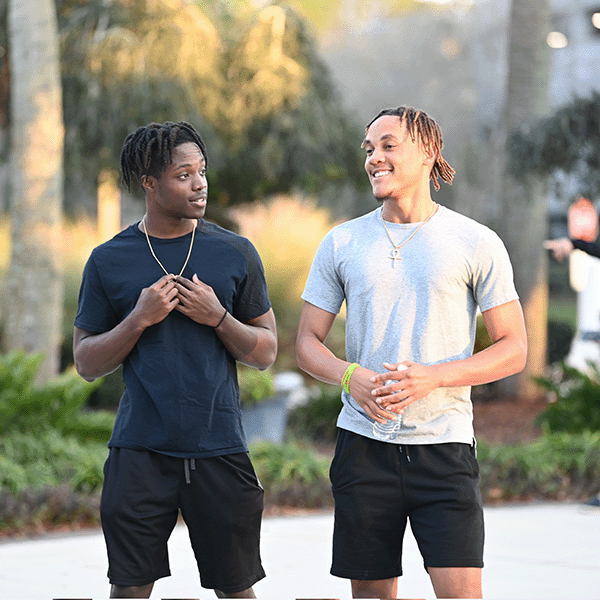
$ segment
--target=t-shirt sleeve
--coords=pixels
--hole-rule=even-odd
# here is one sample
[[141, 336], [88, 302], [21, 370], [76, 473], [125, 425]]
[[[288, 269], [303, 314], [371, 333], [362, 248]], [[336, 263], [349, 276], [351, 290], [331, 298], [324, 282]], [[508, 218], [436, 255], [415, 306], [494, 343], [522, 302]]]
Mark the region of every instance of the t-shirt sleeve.
[[247, 272], [246, 276], [240, 284], [239, 288], [233, 303], [233, 316], [242, 322], [247, 322], [253, 319], [264, 315], [271, 307], [263, 265], [259, 255], [256, 249], [249, 240], [243, 250], [247, 263]]
[[332, 230], [323, 239], [318, 249], [312, 264], [302, 297], [306, 301], [321, 309], [334, 314], [338, 314], [345, 298], [344, 285], [336, 267], [334, 234]]
[[74, 323], [77, 328], [96, 333], [102, 333], [112, 329], [120, 322], [105, 292], [97, 266], [94, 253], [92, 253], [84, 269], [78, 300], [78, 309]]
[[571, 241], [573, 244], [574, 248], [581, 250], [594, 257], [600, 258], [600, 245], [592, 242], [586, 242], [580, 239], [572, 239]]
[[496, 233], [488, 230], [489, 234], [481, 237], [475, 256], [476, 262], [473, 277], [473, 292], [478, 305], [482, 312], [511, 301], [518, 299], [518, 295], [514, 283], [513, 271], [510, 259], [504, 243]]

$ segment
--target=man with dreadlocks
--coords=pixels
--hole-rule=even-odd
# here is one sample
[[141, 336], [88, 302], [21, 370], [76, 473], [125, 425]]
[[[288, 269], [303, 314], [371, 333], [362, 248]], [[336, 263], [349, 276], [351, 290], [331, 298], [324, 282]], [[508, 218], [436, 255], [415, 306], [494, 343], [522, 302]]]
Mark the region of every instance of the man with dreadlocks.
[[145, 194], [146, 210], [144, 218], [93, 250], [84, 270], [74, 334], [74, 355], [77, 371], [89, 382], [123, 366], [124, 390], [109, 447], [101, 505], [102, 524], [108, 551], [111, 598], [148, 598], [156, 580], [170, 574], [166, 544], [180, 512], [187, 524], [203, 587], [214, 589], [218, 597], [255, 598], [252, 586], [264, 576], [258, 547], [264, 495], [250, 462], [241, 423], [236, 361], [263, 370], [274, 362], [277, 350], [276, 327], [259, 255], [248, 240], [204, 220], [207, 198], [207, 154], [202, 138], [188, 122], [168, 123], [143, 126], [126, 138], [121, 157], [122, 180], [128, 189], [136, 178]]
[[[409, 519], [437, 597], [450, 598], [479, 598], [482, 594], [483, 517], [475, 451], [470, 386], [490, 382], [521, 371], [526, 361], [526, 336], [522, 310], [515, 291], [509, 257], [499, 237], [489, 229], [432, 201], [429, 180], [439, 189], [438, 177], [450, 184], [455, 172], [441, 156], [442, 138], [438, 125], [423, 112], [404, 107], [382, 110], [365, 128], [366, 169], [375, 198], [383, 205], [365, 215], [332, 228], [319, 247], [306, 284], [296, 349], [298, 365], [318, 380], [342, 386], [343, 405], [338, 420], [338, 439], [330, 473], [335, 503], [332, 575], [350, 579], [354, 598], [396, 598], [405, 528]], [[324, 344], [344, 300], [346, 304], [346, 360], [339, 359]], [[481, 311], [493, 344], [473, 356], [477, 306]]]

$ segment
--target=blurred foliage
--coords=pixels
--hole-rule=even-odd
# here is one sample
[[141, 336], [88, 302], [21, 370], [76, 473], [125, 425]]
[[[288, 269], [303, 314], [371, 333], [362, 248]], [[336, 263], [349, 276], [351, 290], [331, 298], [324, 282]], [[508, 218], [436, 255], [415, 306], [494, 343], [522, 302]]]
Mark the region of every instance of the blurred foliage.
[[481, 351], [490, 346], [492, 342], [486, 328], [483, 318], [480, 313], [477, 317], [476, 326], [476, 336], [475, 341], [474, 348], [473, 352], [476, 353]]
[[328, 476], [329, 462], [325, 459], [317, 457], [310, 447], [297, 441], [293, 441], [282, 445], [269, 442], [262, 442], [252, 445], [250, 449], [250, 455], [260, 481], [266, 485], [295, 482], [309, 485], [321, 478]]
[[243, 407], [248, 408], [254, 406], [267, 398], [272, 397], [275, 391], [275, 387], [272, 374], [270, 370], [260, 370], [242, 365], [238, 365], [237, 371], [240, 394], [240, 401]]
[[539, 415], [537, 422], [543, 429], [552, 432], [559, 432], [580, 433], [588, 431], [600, 432], [600, 369], [594, 362], [588, 361], [589, 374], [563, 363], [553, 369], [547, 377], [540, 377], [535, 379], [536, 383], [549, 392], [551, 401], [547, 408]]
[[250, 446], [250, 456], [259, 479], [265, 490], [265, 505], [296, 506], [304, 508], [316, 508], [329, 506], [333, 504], [328, 474], [330, 461], [328, 457], [319, 456], [313, 447], [292, 439], [281, 446], [270, 442], [261, 442]]
[[588, 98], [577, 97], [569, 104], [560, 108], [551, 116], [541, 120], [533, 127], [515, 132], [509, 141], [509, 168], [516, 177], [523, 177], [529, 174], [547, 176], [556, 173], [564, 173], [573, 175], [579, 186], [574, 195], [582, 194], [586, 197], [597, 197], [600, 192], [600, 93], [593, 90]]
[[48, 486], [68, 484], [71, 489], [85, 493], [91, 493], [101, 486], [103, 479], [103, 467], [107, 453], [106, 444], [98, 442], [84, 442], [72, 436], [65, 436], [57, 430], [49, 430], [39, 433], [11, 430], [0, 436], [0, 485], [7, 488], [15, 495], [27, 488], [38, 489]]
[[[177, 0], [91, 0], [58, 0], [65, 124], [66, 208], [73, 211], [81, 204], [81, 189], [93, 189], [102, 169], [117, 170], [121, 148], [126, 135], [148, 122], [186, 119], [195, 125], [206, 140], [210, 159], [209, 182], [215, 202], [211, 208], [211, 219], [225, 218], [225, 207], [279, 192], [297, 188], [326, 194], [343, 183], [366, 187], [359, 144], [360, 129], [344, 109], [329, 72], [302, 17], [292, 9], [270, 6], [259, 10], [250, 2], [198, 2], [213, 19], [214, 23], [195, 5]], [[6, 17], [0, 10], [0, 37], [5, 36]], [[8, 89], [8, 73], [0, 69], [0, 76]]]
[[341, 387], [323, 384], [319, 384], [309, 388], [309, 398], [307, 402], [293, 408], [288, 415], [287, 430], [295, 437], [301, 439], [308, 439], [320, 442], [335, 442], [337, 431], [337, 419], [342, 408]]
[[[278, 370], [295, 369], [294, 347], [300, 315], [303, 304], [301, 296], [314, 256], [323, 237], [335, 224], [327, 210], [316, 206], [316, 202], [296, 197], [279, 196], [266, 203], [258, 203], [251, 206], [242, 206], [232, 211], [232, 217], [238, 225], [240, 233], [250, 239], [256, 247], [264, 264], [269, 294], [277, 320], [279, 344], [279, 350], [276, 365]], [[343, 318], [337, 318], [328, 340], [328, 347], [342, 358], [345, 354], [343, 333], [345, 324]]]
[[578, 434], [556, 433], [546, 433], [535, 442], [514, 446], [493, 446], [480, 442], [477, 447], [481, 478], [481, 489], [485, 501], [496, 501], [537, 499], [554, 500], [587, 498], [598, 491], [598, 483], [600, 479], [600, 432], [583, 432]]
[[28, 355], [19, 351], [0, 356], [0, 432], [18, 432], [39, 434], [50, 431], [56, 431], [64, 435], [70, 435], [82, 441], [89, 440], [100, 441], [106, 443], [110, 437], [114, 423], [114, 414], [106, 412], [91, 412], [82, 410], [91, 392], [102, 383], [101, 378], [93, 383], [85, 382], [74, 370], [70, 369], [43, 386], [38, 386], [34, 383], [36, 372], [42, 360], [42, 355]]

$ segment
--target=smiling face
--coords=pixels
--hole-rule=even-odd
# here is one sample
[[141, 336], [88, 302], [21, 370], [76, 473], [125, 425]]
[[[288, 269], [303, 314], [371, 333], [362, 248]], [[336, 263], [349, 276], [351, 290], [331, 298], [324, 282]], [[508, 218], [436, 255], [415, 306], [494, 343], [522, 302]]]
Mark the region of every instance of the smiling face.
[[145, 190], [149, 206], [155, 216], [170, 220], [193, 219], [202, 218], [205, 213], [208, 189], [205, 159], [198, 145], [192, 142], [187, 142], [174, 147], [172, 154], [172, 161], [158, 177], [150, 176], [143, 177], [142, 184]]
[[373, 193], [376, 199], [383, 200], [390, 198], [397, 198], [425, 190], [429, 192], [429, 179], [434, 160], [430, 152], [425, 152], [416, 136], [414, 141], [410, 135], [403, 120], [396, 116], [386, 115], [377, 119], [370, 125], [363, 143], [366, 153], [365, 168], [372, 186]]

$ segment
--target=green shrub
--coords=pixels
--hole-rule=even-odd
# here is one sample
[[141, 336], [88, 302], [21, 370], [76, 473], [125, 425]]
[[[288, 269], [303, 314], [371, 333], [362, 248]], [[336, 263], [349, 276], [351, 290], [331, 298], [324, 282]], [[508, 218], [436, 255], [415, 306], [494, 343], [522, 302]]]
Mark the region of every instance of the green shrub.
[[563, 363], [549, 376], [535, 380], [539, 385], [549, 391], [553, 400], [539, 416], [536, 423], [549, 432], [561, 432], [580, 433], [586, 431], [600, 431], [600, 371], [594, 363], [590, 362], [589, 365], [592, 375], [587, 374]]
[[587, 497], [597, 492], [600, 485], [600, 432], [584, 432], [579, 434], [558, 433], [546, 434], [534, 442], [515, 446], [491, 446], [482, 442], [478, 444], [478, 457], [481, 474], [481, 488], [485, 500], [559, 499]]
[[240, 399], [242, 406], [248, 408], [273, 395], [275, 391], [275, 387], [272, 374], [269, 370], [260, 371], [260, 370], [240, 365], [238, 368], [238, 380], [240, 391]]
[[293, 441], [282, 445], [275, 444], [271, 442], [260, 442], [250, 446], [250, 454], [257, 474], [262, 483], [266, 486], [273, 484], [290, 483], [297, 483], [309, 485], [320, 479], [328, 478], [329, 460], [318, 458], [311, 448], [297, 441]]
[[258, 477], [265, 490], [265, 496], [267, 505], [294, 506], [306, 508], [315, 508], [333, 505], [328, 475], [330, 459], [319, 457], [312, 448], [297, 441], [292, 441], [280, 446], [270, 442], [261, 442], [250, 446], [250, 454]]
[[81, 439], [92, 439], [106, 442], [110, 437], [115, 417], [110, 413], [87, 413], [81, 410], [91, 392], [101, 384], [101, 380], [91, 383], [86, 382], [72, 369], [66, 371], [44, 386], [35, 385], [35, 375], [42, 359], [42, 355], [28, 355], [19, 351], [0, 356], [0, 431], [42, 432], [50, 430], [56, 430], [67, 435], [74, 435]]
[[292, 409], [288, 415], [287, 428], [297, 438], [306, 438], [318, 441], [335, 441], [337, 432], [336, 422], [342, 406], [341, 395], [341, 386], [319, 385], [311, 388], [309, 401]]
[[57, 431], [49, 430], [33, 434], [19, 431], [9, 432], [0, 437], [0, 487], [9, 489], [14, 495], [28, 488], [37, 489], [67, 484], [73, 489], [86, 493], [94, 492], [101, 485], [103, 478], [103, 466], [107, 453], [106, 445], [99, 442], [83, 442], [73, 437], [64, 437]]

